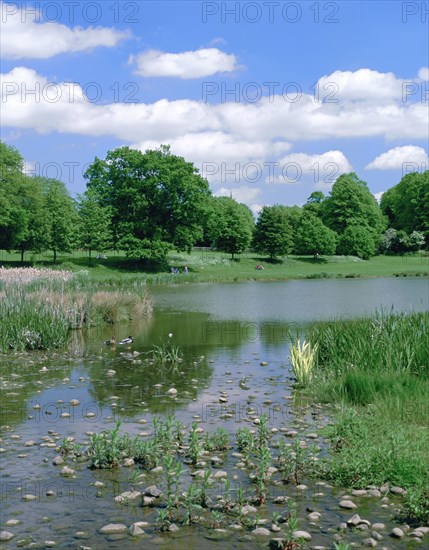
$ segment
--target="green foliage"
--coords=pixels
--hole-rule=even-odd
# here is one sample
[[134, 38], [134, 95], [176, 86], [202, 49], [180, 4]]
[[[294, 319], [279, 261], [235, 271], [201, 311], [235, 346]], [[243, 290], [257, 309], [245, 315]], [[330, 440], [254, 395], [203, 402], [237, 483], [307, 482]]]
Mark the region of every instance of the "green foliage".
[[369, 190], [367, 184], [354, 173], [341, 175], [333, 185], [330, 195], [322, 202], [322, 219], [327, 226], [341, 235], [350, 225], [365, 227], [373, 230], [376, 235], [379, 235], [386, 226], [386, 222], [382, 214], [375, 198]]
[[47, 247], [54, 252], [54, 262], [55, 264], [58, 252], [70, 252], [77, 246], [79, 239], [79, 219], [75, 203], [69, 195], [65, 186], [61, 181], [53, 179], [41, 178], [36, 178], [42, 186], [44, 195], [44, 214], [48, 224]]
[[298, 254], [312, 254], [313, 256], [322, 255], [330, 255], [335, 254], [337, 238], [335, 232], [324, 225], [322, 221], [313, 214], [306, 211], [303, 215], [297, 229], [295, 244], [295, 249]]
[[96, 158], [85, 174], [88, 180], [88, 188], [93, 190], [101, 205], [111, 207], [115, 243], [125, 248], [129, 256], [146, 259], [165, 258], [165, 254], [168, 249], [167, 245], [175, 247], [179, 250], [190, 250], [194, 243], [202, 237], [202, 220], [206, 203], [210, 195], [208, 182], [199, 175], [195, 167], [180, 157], [172, 155], [168, 146], [162, 146], [156, 150], [149, 150], [144, 153], [125, 147], [108, 152], [105, 161]]
[[307, 387], [310, 383], [312, 379], [315, 362], [315, 356], [317, 356], [317, 350], [318, 344], [316, 343], [312, 349], [309, 343], [304, 341], [301, 347], [301, 342], [298, 338], [295, 345], [294, 343], [290, 348], [290, 357], [293, 370], [298, 386], [303, 387]]
[[404, 176], [399, 183], [385, 192], [382, 196], [380, 203], [381, 211], [388, 217], [391, 227], [398, 230], [403, 230], [410, 235], [414, 231], [423, 232], [427, 247], [429, 244], [429, 169], [422, 173], [416, 172], [410, 173]]
[[217, 250], [232, 254], [232, 259], [237, 254], [244, 252], [249, 247], [251, 240], [253, 231], [254, 223], [253, 215], [247, 206], [236, 202], [234, 199], [227, 197], [216, 197], [213, 202], [215, 211], [214, 224], [210, 232], [214, 246]]
[[348, 255], [354, 255], [366, 260], [375, 254], [376, 251], [375, 236], [373, 231], [367, 227], [355, 225], [349, 225], [342, 234], [339, 239], [337, 250], [339, 254]]
[[111, 216], [110, 208], [100, 205], [94, 193], [89, 189], [83, 195], [78, 196], [78, 210], [80, 218], [80, 246], [88, 250], [89, 262], [91, 258], [91, 251], [96, 250], [101, 252], [110, 248], [112, 243]]
[[279, 256], [284, 256], [291, 252], [293, 240], [293, 232], [287, 208], [281, 205], [276, 205], [272, 206], [264, 206], [259, 215], [255, 228], [253, 239], [253, 247], [256, 252], [267, 254], [273, 259]]

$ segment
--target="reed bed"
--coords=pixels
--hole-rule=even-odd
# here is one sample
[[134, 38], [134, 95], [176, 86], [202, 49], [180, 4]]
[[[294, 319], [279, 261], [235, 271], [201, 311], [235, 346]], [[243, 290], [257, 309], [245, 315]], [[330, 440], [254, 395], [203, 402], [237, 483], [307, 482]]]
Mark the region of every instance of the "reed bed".
[[61, 348], [65, 347], [70, 329], [78, 329], [105, 323], [115, 323], [148, 316], [152, 310], [152, 303], [144, 283], [135, 284], [130, 288], [122, 288], [118, 290], [111, 288], [105, 290], [92, 284], [84, 273], [73, 274], [69, 272], [28, 268], [19, 269], [0, 269], [0, 352]]

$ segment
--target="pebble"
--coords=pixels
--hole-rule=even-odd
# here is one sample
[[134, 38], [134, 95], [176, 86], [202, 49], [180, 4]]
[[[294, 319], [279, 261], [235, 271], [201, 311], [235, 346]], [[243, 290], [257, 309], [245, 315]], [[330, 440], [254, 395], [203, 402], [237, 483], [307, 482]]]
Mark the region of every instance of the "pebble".
[[123, 524], [109, 524], [102, 527], [99, 531], [100, 533], [105, 534], [115, 534], [126, 533], [128, 530], [127, 526]]
[[356, 509], [357, 507], [355, 503], [354, 503], [350, 500], [343, 500], [339, 502], [339, 507], [345, 509]]
[[74, 399], [70, 400], [70, 405], [75, 406], [76, 406], [80, 405], [80, 401], [77, 399]]
[[399, 528], [395, 528], [391, 530], [390, 536], [394, 538], [398, 538], [399, 539], [404, 537], [404, 532]]
[[293, 532], [293, 535], [295, 539], [302, 539], [306, 541], [310, 541], [312, 538], [311, 534], [305, 531], [301, 530], [297, 530]]
[[58, 455], [52, 460], [53, 465], [63, 465], [64, 463], [64, 459], [59, 455]]
[[5, 542], [10, 540], [15, 536], [13, 533], [6, 531], [0, 531], [0, 540], [1, 542]]
[[128, 532], [130, 535], [135, 537], [140, 536], [144, 534], [144, 530], [142, 528], [135, 524], [133, 524], [129, 527]]
[[373, 547], [377, 546], [377, 542], [375, 539], [370, 537], [371, 538], [364, 539], [363, 541], [363, 545], [367, 547]]
[[228, 477], [228, 476], [227, 472], [222, 470], [217, 470], [213, 477], [216, 479], [223, 479]]
[[140, 498], [142, 494], [140, 491], [126, 491], [115, 497], [114, 501], [119, 503], [126, 502]]
[[270, 536], [271, 533], [270, 532], [267, 528], [262, 527], [258, 527], [251, 532], [253, 536]]
[[145, 493], [144, 491], [145, 496], [153, 497], [157, 498], [161, 495], [161, 491], [154, 485], [151, 486], [145, 489]]
[[134, 465], [135, 463], [134, 459], [132, 458], [126, 458], [123, 463], [123, 466], [126, 467], [130, 467]]
[[176, 396], [178, 392], [176, 388], [170, 388], [166, 393], [168, 394], [166, 395], [172, 396]]
[[67, 466], [64, 466], [59, 474], [64, 477], [72, 476], [75, 472], [76, 471]]
[[27, 501], [32, 501], [37, 500], [37, 496], [32, 494], [25, 494], [22, 498], [22, 500]]
[[367, 494], [367, 490], [363, 489], [359, 489], [357, 490], [353, 490], [351, 494], [354, 496], [358, 497], [363, 496]]

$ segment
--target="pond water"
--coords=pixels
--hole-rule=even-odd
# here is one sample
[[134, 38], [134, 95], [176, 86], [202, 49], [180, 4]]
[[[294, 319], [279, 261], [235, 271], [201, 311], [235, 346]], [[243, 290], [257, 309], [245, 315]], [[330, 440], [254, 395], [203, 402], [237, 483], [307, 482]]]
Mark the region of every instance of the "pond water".
[[[152, 318], [140, 323], [73, 333], [69, 353], [25, 354], [1, 358], [2, 435], [0, 459], [2, 521], [1, 528], [15, 535], [4, 547], [47, 547], [47, 541], [55, 541], [59, 548], [125, 548], [161, 546], [168, 548], [218, 548], [220, 539], [223, 548], [267, 548], [269, 538], [282, 536], [282, 532], [261, 539], [251, 534], [252, 529], [229, 529], [234, 520], [223, 521], [224, 533], [203, 526], [181, 527], [176, 534], [160, 533], [156, 526], [157, 510], [130, 502], [127, 506], [114, 503], [115, 496], [136, 486], [132, 467], [109, 470], [90, 470], [85, 462], [65, 461], [76, 473], [70, 477], [61, 476], [61, 467], [51, 464], [63, 437], [73, 437], [79, 443], [88, 443], [89, 433], [113, 428], [117, 420], [121, 421], [121, 431], [145, 438], [152, 432], [154, 416], [172, 413], [188, 427], [195, 420], [204, 432], [213, 432], [219, 425], [231, 434], [230, 453], [217, 453], [234, 486], [244, 486], [250, 495], [254, 490], [246, 472], [235, 464], [240, 460], [230, 455], [236, 450], [235, 433], [240, 426], [258, 429], [253, 421], [266, 412], [274, 438], [283, 439], [288, 431], [295, 430], [299, 440], [318, 446], [321, 454], [327, 446], [322, 437], [307, 438], [329, 422], [329, 410], [302, 398], [292, 390], [287, 341], [288, 331], [303, 330], [308, 321], [335, 318], [350, 318], [379, 311], [426, 311], [429, 307], [428, 278], [381, 279], [315, 280], [261, 283], [199, 284], [152, 288], [156, 308]], [[261, 521], [288, 509], [284, 502], [275, 504], [276, 497], [288, 497], [296, 504], [300, 527], [312, 535], [310, 546], [321, 545], [331, 547], [338, 525], [354, 513], [339, 509], [338, 504], [345, 491], [303, 480], [309, 488], [300, 491], [293, 485], [273, 484], [267, 504], [258, 511]], [[383, 507], [378, 498], [354, 498], [362, 518], [385, 523], [388, 530], [394, 526], [393, 513], [400, 500], [393, 499]], [[149, 350], [168, 341], [181, 347], [184, 359], [177, 369], [154, 369], [146, 360]], [[99, 529], [110, 523], [130, 525], [139, 521], [149, 522], [141, 538], [123, 534], [101, 535]], [[132, 333], [136, 341], [130, 346], [105, 346], [104, 340], [114, 335], [118, 340]], [[155, 483], [165, 491], [163, 477], [149, 474], [136, 488], [141, 490]], [[407, 538], [402, 541], [391, 540], [386, 530], [383, 536], [388, 547], [405, 548], [418, 544]], [[349, 531], [343, 537], [347, 542], [362, 543], [364, 533]], [[190, 484], [192, 468], [186, 466], [182, 481], [182, 491]], [[308, 509], [322, 513], [321, 521], [308, 521]], [[169, 388], [177, 388], [177, 398], [166, 395]], [[220, 483], [212, 489], [214, 496], [223, 492]], [[102, 489], [93, 485], [97, 480], [104, 483]], [[271, 520], [262, 526], [270, 528]]]

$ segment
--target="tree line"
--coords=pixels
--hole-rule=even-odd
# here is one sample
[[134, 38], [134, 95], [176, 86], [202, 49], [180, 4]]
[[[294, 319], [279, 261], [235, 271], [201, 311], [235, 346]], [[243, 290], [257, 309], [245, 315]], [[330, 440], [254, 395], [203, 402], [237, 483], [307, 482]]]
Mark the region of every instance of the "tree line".
[[22, 261], [26, 252], [53, 251], [55, 263], [58, 253], [66, 253], [79, 248], [87, 250], [90, 260], [92, 251], [123, 250], [128, 257], [162, 264], [171, 249], [190, 252], [194, 245], [208, 246], [235, 256], [250, 248], [272, 260], [292, 254], [315, 255], [351, 254], [366, 259], [378, 253], [401, 253], [418, 250], [429, 246], [429, 172], [408, 174], [396, 185], [384, 193], [379, 205], [365, 183], [355, 173], [343, 174], [337, 179], [328, 195], [314, 191], [303, 206], [276, 205], [263, 207], [256, 221], [250, 209], [229, 197], [212, 196], [207, 180], [203, 178], [193, 164], [171, 153], [169, 146], [143, 152], [123, 147], [108, 152], [105, 159], [96, 158], [84, 175], [87, 182], [85, 193], [72, 198], [63, 182], [45, 177], [24, 175], [24, 160], [17, 149], [0, 141], [0, 249], [20, 251]]

